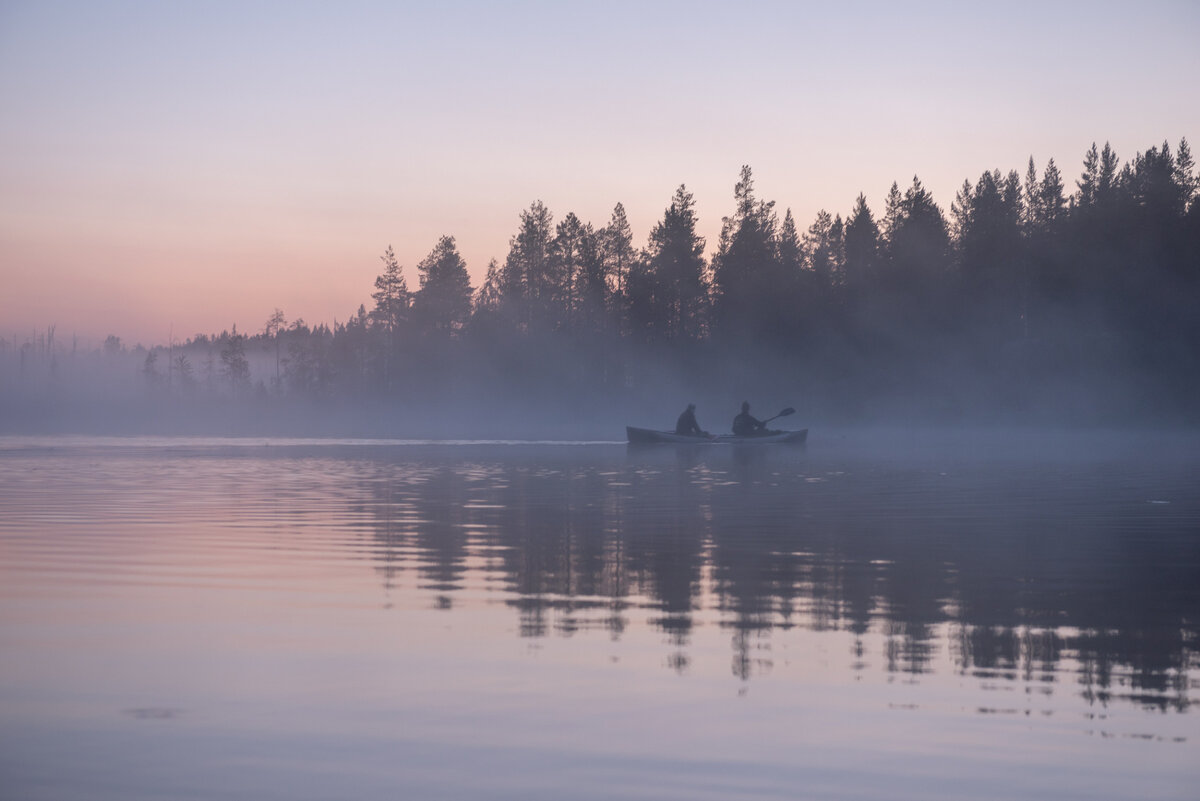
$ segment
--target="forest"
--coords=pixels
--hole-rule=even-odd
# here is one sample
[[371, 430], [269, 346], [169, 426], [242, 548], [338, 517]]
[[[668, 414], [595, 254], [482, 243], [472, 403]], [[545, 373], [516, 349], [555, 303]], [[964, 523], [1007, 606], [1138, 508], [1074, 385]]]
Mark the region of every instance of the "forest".
[[0, 340], [6, 430], [58, 428], [93, 415], [117, 426], [229, 420], [233, 428], [319, 419], [370, 434], [484, 432], [489, 420], [510, 430], [586, 420], [613, 426], [626, 415], [655, 415], [667, 426], [685, 402], [698, 399], [722, 419], [740, 399], [794, 405], [809, 420], [1111, 424], [1196, 423], [1200, 383], [1200, 177], [1186, 139], [1173, 148], [1166, 141], [1123, 162], [1108, 144], [1086, 150], [1078, 178], [1065, 178], [1054, 161], [965, 180], [946, 210], [915, 176], [906, 187], [894, 182], [879, 211], [861, 193], [846, 214], [821, 211], [807, 227], [756, 194], [752, 169], [742, 167], [716, 244], [698, 236], [695, 197], [681, 184], [640, 247], [619, 202], [602, 226], [569, 213], [558, 220], [540, 200], [521, 212], [504, 261], [493, 260], [476, 288], [452, 236], [443, 236], [416, 268], [414, 287], [389, 246], [383, 252], [373, 290], [345, 320], [310, 324], [276, 309], [257, 330], [234, 328], [177, 342], [130, 348], [112, 335], [93, 353], [56, 339], [54, 326], [22, 342]]

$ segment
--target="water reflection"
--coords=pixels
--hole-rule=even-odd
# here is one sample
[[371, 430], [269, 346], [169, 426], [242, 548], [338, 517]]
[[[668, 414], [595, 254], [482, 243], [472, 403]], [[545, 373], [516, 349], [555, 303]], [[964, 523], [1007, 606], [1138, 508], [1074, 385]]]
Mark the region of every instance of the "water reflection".
[[[411, 452], [372, 460], [350, 510], [370, 513], [376, 566], [386, 589], [407, 573], [438, 608], [452, 610], [482, 593], [513, 608], [522, 638], [567, 637], [596, 629], [617, 640], [637, 620], [662, 632], [668, 667], [686, 673], [696, 627], [710, 626], [729, 631], [731, 673], [744, 680], [773, 669], [773, 637], [791, 629], [852, 634], [848, 668], [914, 676], [947, 668], [986, 682], [1019, 683], [1078, 693], [1089, 703], [1104, 705], [1119, 700], [1162, 710], [1187, 710], [1200, 609], [1200, 539], [1192, 468], [1083, 462], [1035, 461], [892, 463], [761, 449], [668, 449], [650, 452], [592, 448], [585, 454], [552, 449], [483, 454], [467, 461]], [[1161, 494], [1172, 498], [1170, 505], [1150, 501]]]
[[[897, 678], [958, 673], [986, 686], [1022, 684], [1029, 693], [1070, 693], [1097, 707], [1122, 701], [1155, 710], [1186, 711], [1192, 702], [1200, 611], [1200, 508], [1196, 456], [1115, 452], [1111, 455], [963, 454], [961, 449], [883, 457], [871, 449], [674, 448], [627, 450], [622, 446], [425, 446], [381, 447], [313, 445], [238, 448], [191, 443], [178, 447], [21, 449], [4, 451], [1, 535], [11, 566], [30, 553], [54, 568], [119, 580], [120, 559], [128, 559], [126, 580], [145, 581], [157, 564], [136, 543], [140, 527], [154, 527], [156, 551], [185, 547], [175, 534], [191, 536], [193, 564], [214, 564], [212, 582], [244, 581], [236, 555], [245, 548], [310, 549], [318, 566], [339, 551], [368, 561], [384, 605], [419, 603], [453, 616], [496, 605], [512, 610], [517, 636], [532, 639], [600, 634], [616, 642], [645, 626], [661, 635], [662, 664], [683, 675], [693, 669], [698, 631], [726, 634], [730, 672], [743, 681], [772, 672], [779, 661], [779, 640], [794, 631], [847, 634], [847, 651], [833, 659], [852, 675], [880, 671]], [[83, 525], [111, 527], [108, 537], [79, 537]], [[194, 581], [195, 566], [156, 581]]]
[[816, 439], [807, 450], [716, 448], [628, 450], [622, 445], [123, 442], [0, 444], [0, 796], [72, 798], [793, 798], [798, 793], [830, 798], [1187, 797], [1196, 784], [1196, 632], [1200, 616], [1200, 447], [1177, 453], [1110, 442], [1089, 450], [988, 447], [882, 448], [875, 439]]

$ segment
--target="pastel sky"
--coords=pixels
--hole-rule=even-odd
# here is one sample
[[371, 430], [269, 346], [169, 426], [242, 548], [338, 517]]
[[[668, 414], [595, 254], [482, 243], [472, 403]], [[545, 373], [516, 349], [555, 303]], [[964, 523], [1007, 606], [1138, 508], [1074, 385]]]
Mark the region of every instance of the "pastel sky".
[[946, 210], [963, 179], [1055, 158], [1071, 187], [1090, 143], [1110, 141], [1123, 160], [1165, 140], [1200, 145], [1200, 4], [1196, 0], [1068, 3], [666, 2], [337, 2], [0, 2], [0, 337], [19, 342], [48, 325], [93, 347], [109, 333], [147, 345], [225, 329], [260, 330], [275, 307], [311, 323], [344, 320], [369, 298], [384, 248], [393, 245], [413, 289], [417, 264], [443, 234], [454, 235], [477, 283], [493, 257], [503, 262], [521, 210], [540, 198], [559, 220], [570, 211], [600, 227], [622, 201], [640, 246], [681, 182], [695, 193], [702, 232], [714, 244], [742, 163], [752, 165], [759, 195], [792, 209], [802, 230], [821, 208], [845, 214], [861, 191], [877, 214], [893, 180], [906, 187], [917, 174]]

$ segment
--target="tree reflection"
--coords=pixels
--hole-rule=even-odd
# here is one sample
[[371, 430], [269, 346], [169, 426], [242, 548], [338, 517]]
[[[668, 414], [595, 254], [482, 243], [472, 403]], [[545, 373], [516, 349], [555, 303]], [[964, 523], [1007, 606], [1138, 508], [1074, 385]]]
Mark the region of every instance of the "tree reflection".
[[[597, 630], [619, 640], [631, 625], [649, 625], [663, 635], [666, 666], [686, 673], [696, 627], [715, 625], [730, 632], [732, 674], [744, 679], [771, 671], [774, 636], [792, 628], [854, 635], [846, 669], [862, 671], [873, 663], [890, 673], [916, 675], [934, 670], [943, 653], [958, 672], [983, 680], [1065, 685], [1075, 681], [1087, 702], [1105, 706], [1115, 699], [1179, 712], [1188, 708], [1189, 670], [1194, 670], [1200, 594], [1195, 578], [1200, 552], [1185, 515], [1160, 519], [1146, 551], [1136, 527], [1105, 511], [1103, 499], [1070, 499], [1043, 489], [958, 483], [935, 471], [912, 471], [902, 476], [820, 475], [804, 462], [718, 450], [704, 457], [686, 449], [612, 455], [582, 464], [568, 453], [530, 452], [502, 461], [379, 463], [354, 508], [370, 520], [375, 566], [389, 590], [406, 570], [437, 606], [450, 610], [465, 591], [489, 590], [516, 612], [521, 637], [571, 636]], [[1094, 508], [1091, 518], [1080, 520], [1080, 507]]]

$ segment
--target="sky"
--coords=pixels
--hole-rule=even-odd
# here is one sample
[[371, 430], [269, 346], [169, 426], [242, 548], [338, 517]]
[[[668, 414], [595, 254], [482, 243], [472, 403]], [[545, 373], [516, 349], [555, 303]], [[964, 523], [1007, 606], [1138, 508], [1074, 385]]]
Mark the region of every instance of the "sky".
[[946, 212], [962, 180], [1056, 160], [1071, 190], [1088, 146], [1109, 141], [1123, 161], [1161, 142], [1200, 144], [1200, 4], [1193, 0], [1067, 3], [676, 2], [18, 2], [0, 0], [0, 338], [18, 344], [54, 324], [57, 338], [95, 347], [108, 334], [149, 345], [225, 330], [260, 331], [275, 308], [311, 324], [346, 319], [370, 299], [382, 252], [391, 244], [414, 290], [418, 263], [443, 235], [453, 235], [477, 285], [492, 257], [503, 263], [522, 210], [541, 199], [559, 222], [569, 211], [600, 228], [620, 201], [641, 247], [681, 182], [692, 192], [711, 254], [743, 163], [753, 167], [757, 195], [793, 212], [802, 231], [821, 209], [845, 215], [861, 192], [878, 216], [893, 180], [905, 188], [917, 175]]

